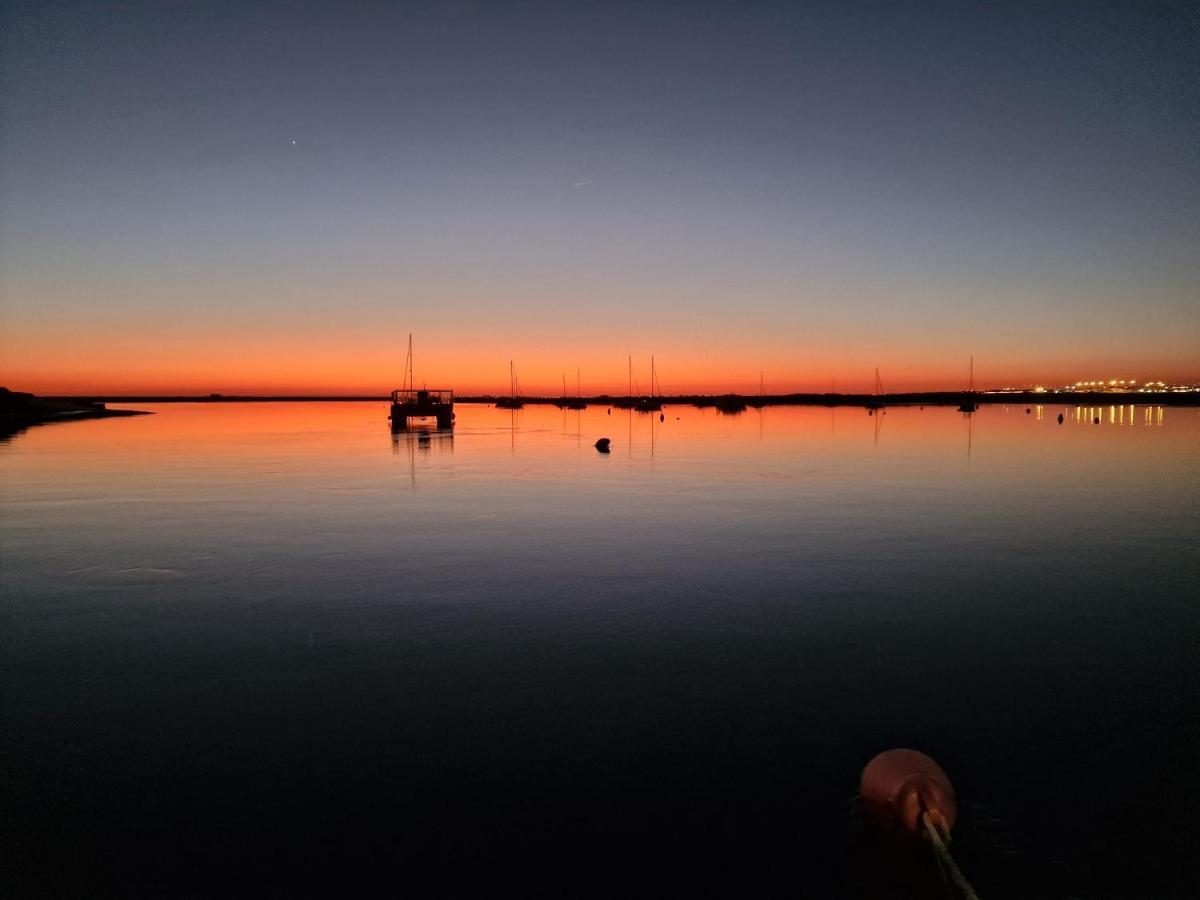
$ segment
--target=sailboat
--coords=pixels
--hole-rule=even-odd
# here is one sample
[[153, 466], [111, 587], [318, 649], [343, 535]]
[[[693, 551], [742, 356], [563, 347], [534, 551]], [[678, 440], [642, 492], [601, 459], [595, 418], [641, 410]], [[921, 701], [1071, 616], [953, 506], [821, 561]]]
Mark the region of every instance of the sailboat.
[[873, 413], [874, 410], [881, 409], [886, 405], [885, 403], [882, 383], [878, 367], [875, 370], [875, 384], [874, 395], [866, 401], [866, 408]]
[[636, 407], [638, 402], [634, 396], [634, 385], [632, 361], [631, 354], [628, 358], [628, 394], [624, 397], [618, 398], [613, 401], [613, 406], [620, 409], [632, 409]]
[[659, 387], [655, 367], [654, 358], [652, 355], [651, 360], [650, 396], [639, 399], [635, 404], [633, 408], [637, 411], [642, 412], [653, 412], [662, 410], [662, 404], [656, 392]]
[[577, 385], [575, 397], [568, 397], [565, 376], [563, 372], [563, 392], [562, 397], [555, 403], [561, 408], [573, 410], [581, 410], [587, 408], [587, 403], [582, 400], [580, 389], [580, 375], [579, 368], [577, 365]]
[[567, 391], [565, 377], [565, 371], [562, 375], [562, 381], [563, 389], [560, 397], [552, 401], [554, 405], [560, 408], [566, 408], [567, 400]]
[[519, 409], [523, 408], [524, 404], [518, 397], [518, 392], [519, 384], [516, 378], [514, 364], [510, 360], [510, 396], [498, 398], [495, 404], [497, 408], [510, 409]]
[[408, 354], [406, 359], [404, 380], [401, 388], [392, 391], [389, 418], [393, 432], [409, 429], [411, 419], [426, 421], [433, 419], [439, 429], [450, 429], [454, 423], [453, 391], [449, 389], [431, 389], [424, 387], [416, 390], [413, 372], [414, 360], [412, 334], [408, 341]]
[[958, 407], [958, 411], [966, 413], [974, 413], [978, 408], [978, 404], [975, 399], [976, 395], [973, 378], [973, 356], [971, 356], [969, 367], [969, 383], [968, 392]]

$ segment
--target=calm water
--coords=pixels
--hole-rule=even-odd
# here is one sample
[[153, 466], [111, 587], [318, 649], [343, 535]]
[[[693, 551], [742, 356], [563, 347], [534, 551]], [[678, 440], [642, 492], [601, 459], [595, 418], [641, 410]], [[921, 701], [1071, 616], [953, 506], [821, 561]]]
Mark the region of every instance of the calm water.
[[[156, 415], [34, 428], [0, 446], [2, 586], [2, 855], [2, 895], [399, 893], [434, 872], [447, 892], [480, 874], [569, 895], [610, 879], [621, 891], [705, 880], [809, 896], [907, 896], [903, 878], [878, 851], [852, 802], [862, 765], [888, 746], [917, 746], [943, 762], [964, 805], [953, 849], [982, 896], [1194, 896], [1200, 893], [1200, 589], [1200, 410], [1147, 408], [985, 408], [970, 419], [950, 410], [774, 408], [733, 417], [681, 406], [657, 415], [461, 406], [455, 433], [391, 437], [383, 403], [151, 405]], [[613, 438], [611, 456], [591, 449], [598, 436]]]

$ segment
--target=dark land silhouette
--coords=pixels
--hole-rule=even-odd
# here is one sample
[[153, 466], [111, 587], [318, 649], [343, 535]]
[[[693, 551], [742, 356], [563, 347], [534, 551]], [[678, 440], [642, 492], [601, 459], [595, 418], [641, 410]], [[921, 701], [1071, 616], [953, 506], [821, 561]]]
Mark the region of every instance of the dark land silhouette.
[[36, 425], [100, 418], [142, 415], [149, 413], [133, 410], [113, 410], [106, 408], [105, 402], [96, 399], [40, 398], [30, 393], [13, 391], [0, 386], [0, 439], [5, 439]]
[[[635, 409], [647, 399], [658, 405], [691, 405], [699, 408], [742, 405], [752, 407], [801, 405], [816, 406], [854, 406], [866, 408], [913, 405], [960, 406], [967, 402], [978, 404], [1070, 405], [1089, 406], [1125, 405], [1200, 406], [1200, 391], [1125, 392], [1033, 391], [991, 392], [929, 391], [884, 394], [864, 393], [797, 393], [770, 395], [748, 394], [694, 394], [638, 396], [604, 394], [570, 399], [581, 404]], [[242, 402], [311, 402], [386, 401], [389, 397], [379, 394], [328, 395], [152, 395], [148, 394], [47, 397], [45, 401], [62, 401], [79, 405], [93, 405], [107, 403]], [[477, 394], [454, 396], [457, 403], [511, 404], [514, 398], [507, 395]], [[515, 400], [522, 404], [562, 405], [562, 397], [518, 395]], [[123, 411], [108, 411], [113, 415], [124, 415]]]

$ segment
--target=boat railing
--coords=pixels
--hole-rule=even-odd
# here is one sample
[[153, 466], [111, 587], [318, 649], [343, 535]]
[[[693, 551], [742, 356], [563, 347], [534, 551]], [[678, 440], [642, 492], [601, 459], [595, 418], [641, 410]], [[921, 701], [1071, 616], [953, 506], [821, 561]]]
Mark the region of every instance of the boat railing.
[[453, 391], [449, 389], [398, 389], [393, 391], [391, 396], [393, 404], [453, 404]]

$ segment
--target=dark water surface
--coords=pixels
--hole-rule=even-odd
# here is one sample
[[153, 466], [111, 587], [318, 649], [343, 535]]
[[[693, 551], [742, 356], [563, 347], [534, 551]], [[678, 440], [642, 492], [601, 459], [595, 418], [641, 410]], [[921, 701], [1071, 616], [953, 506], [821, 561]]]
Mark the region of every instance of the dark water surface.
[[[984, 408], [970, 419], [950, 410], [773, 408], [732, 418], [683, 406], [657, 415], [460, 406], [456, 433], [389, 436], [383, 403], [160, 405], [152, 416], [34, 428], [0, 447], [2, 510], [0, 893], [5, 896], [399, 894], [433, 875], [448, 893], [483, 875], [530, 892], [678, 892], [699, 882], [791, 896], [934, 896], [927, 858], [904, 871], [874, 843], [853, 802], [861, 767], [880, 749], [912, 745], [938, 758], [955, 782], [962, 806], [954, 854], [983, 897], [1187, 897], [1200, 895], [1200, 412], [1181, 408]], [[613, 438], [611, 456], [590, 448], [598, 436]]]

